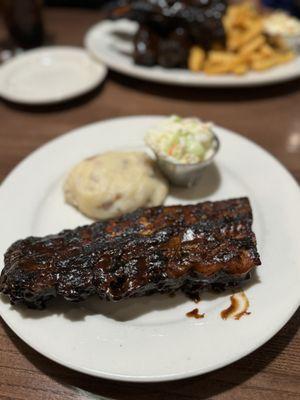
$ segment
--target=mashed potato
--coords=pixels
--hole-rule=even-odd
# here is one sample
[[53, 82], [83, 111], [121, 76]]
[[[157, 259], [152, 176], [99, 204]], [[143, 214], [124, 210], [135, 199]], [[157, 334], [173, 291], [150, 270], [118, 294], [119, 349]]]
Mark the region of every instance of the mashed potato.
[[134, 210], [140, 207], [145, 207], [156, 206], [162, 204], [168, 192], [168, 186], [165, 180], [157, 170], [153, 160], [145, 154], [141, 152], [108, 152], [85, 160], [76, 165], [69, 174], [64, 185], [65, 201], [77, 208], [84, 214], [93, 219], [105, 219], [117, 216]]

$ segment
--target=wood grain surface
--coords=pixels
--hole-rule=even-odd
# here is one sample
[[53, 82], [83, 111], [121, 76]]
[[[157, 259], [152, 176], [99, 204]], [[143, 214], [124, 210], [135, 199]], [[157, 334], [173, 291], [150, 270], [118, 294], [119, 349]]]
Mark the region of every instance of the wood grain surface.
[[[280, 160], [300, 183], [300, 80], [267, 88], [231, 89], [208, 89], [176, 88], [137, 81], [111, 72], [105, 83], [90, 94], [69, 103], [46, 108], [28, 108], [1, 102], [0, 107], [0, 180], [4, 178], [17, 163], [40, 145], [74, 128], [96, 121], [119, 116], [142, 114], [164, 114], [177, 113], [184, 116], [196, 115], [238, 132], [264, 147]], [[278, 334], [265, 345], [247, 357], [223, 369], [195, 378], [176, 382], [149, 384], [116, 383], [79, 374], [52, 362], [35, 352], [14, 335], [1, 319], [0, 325], [0, 399], [45, 400], [93, 399], [138, 400], [198, 400], [202, 399], [243, 400], [277, 400], [300, 399], [300, 337], [299, 330], [300, 314], [299, 310]], [[88, 10], [52, 9], [44, 12], [49, 39], [54, 44], [81, 45], [85, 31], [100, 19], [100, 12]], [[0, 26], [0, 42], [5, 36], [4, 29]]]

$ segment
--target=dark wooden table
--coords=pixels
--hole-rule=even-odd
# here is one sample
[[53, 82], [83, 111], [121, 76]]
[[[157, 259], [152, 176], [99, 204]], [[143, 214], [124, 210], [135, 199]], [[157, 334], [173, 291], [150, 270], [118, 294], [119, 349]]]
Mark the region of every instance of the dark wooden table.
[[[49, 108], [28, 108], [13, 106], [4, 102], [0, 103], [0, 179], [4, 178], [19, 161], [40, 145], [74, 128], [96, 121], [119, 116], [141, 114], [164, 114], [177, 113], [184, 116], [194, 115], [210, 120], [245, 135], [268, 150], [286, 166], [298, 181], [300, 181], [300, 80], [272, 87], [237, 90], [226, 89], [210, 90], [167, 87], [134, 80], [111, 72], [106, 82], [89, 95], [70, 103]], [[263, 347], [241, 360], [225, 368], [193, 379], [167, 383], [145, 384], [118, 383], [94, 378], [77, 373], [52, 362], [35, 352], [14, 335], [1, 319], [0, 325], [0, 399], [48, 400], [89, 399], [167, 400], [210, 399], [251, 400], [255, 399], [272, 400], [300, 399], [300, 336], [299, 331], [300, 314], [299, 310], [283, 329]], [[48, 30], [54, 43], [69, 45], [81, 45], [85, 31], [101, 17], [98, 11], [52, 9], [46, 11], [46, 21]], [[4, 36], [3, 27], [0, 28], [0, 41]]]

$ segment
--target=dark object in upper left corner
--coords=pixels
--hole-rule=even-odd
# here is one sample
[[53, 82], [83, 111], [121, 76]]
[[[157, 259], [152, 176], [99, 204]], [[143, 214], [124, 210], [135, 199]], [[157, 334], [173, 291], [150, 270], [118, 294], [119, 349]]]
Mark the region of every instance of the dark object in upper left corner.
[[50, 6], [54, 6], [73, 7], [94, 8], [98, 8], [105, 7], [110, 4], [114, 2], [114, 0], [44, 0], [45, 5]]
[[42, 14], [42, 1], [36, 0], [4, 0], [2, 4], [4, 16], [4, 20], [12, 42], [14, 46], [25, 49], [37, 47], [43, 44], [45, 35]]

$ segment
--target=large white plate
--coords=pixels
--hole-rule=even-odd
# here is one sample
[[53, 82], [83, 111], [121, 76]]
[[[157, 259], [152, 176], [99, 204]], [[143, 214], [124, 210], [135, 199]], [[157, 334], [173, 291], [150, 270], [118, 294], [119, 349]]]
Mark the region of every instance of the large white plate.
[[107, 65], [111, 69], [133, 77], [163, 83], [191, 86], [206, 86], [210, 87], [227, 86], [251, 86], [272, 84], [287, 81], [295, 78], [300, 77], [300, 55], [293, 61], [271, 69], [266, 71], [258, 72], [250, 72], [242, 76], [227, 75], [219, 76], [209, 76], [202, 73], [194, 73], [187, 70], [179, 69], [166, 69], [159, 67], [146, 67], [135, 65], [131, 56], [133, 48], [132, 42], [132, 38], [137, 28], [136, 23], [126, 20], [120, 20], [118, 21], [104, 21], [97, 24], [88, 31], [85, 38], [85, 45], [92, 55]]
[[[229, 305], [229, 294], [215, 295], [204, 295], [199, 305], [200, 311], [206, 313], [203, 320], [188, 319], [184, 314], [194, 308], [195, 304], [180, 294], [172, 298], [160, 295], [114, 303], [106, 303], [95, 299], [76, 305], [53, 302], [49, 309], [42, 312], [11, 307], [3, 296], [0, 301], [0, 313], [11, 329], [27, 343], [42, 354], [66, 366], [95, 376], [132, 381], [160, 381], [186, 377], [204, 373], [226, 365], [246, 355], [264, 343], [282, 327], [293, 314], [299, 303], [299, 280], [300, 194], [298, 186], [286, 170], [269, 154], [253, 143], [223, 128], [215, 128], [222, 145], [214, 166], [207, 169], [197, 187], [192, 190], [174, 189], [167, 200], [167, 204], [198, 202], [208, 198], [213, 200], [230, 198], [238, 196], [249, 196], [254, 210], [254, 228], [263, 265], [258, 269], [256, 278], [245, 289], [250, 302], [251, 315], [238, 320], [221, 320], [219, 313]], [[148, 128], [156, 124], [162, 117], [131, 117], [112, 120], [85, 126], [50, 142], [33, 153], [13, 170], [0, 188], [0, 252], [1, 256], [13, 241], [31, 235], [44, 235], [89, 222], [82, 215], [63, 202], [62, 183], [66, 173], [73, 164], [93, 154], [111, 149], [126, 149], [143, 147], [143, 137]]]
[[83, 94], [94, 88], [103, 81], [107, 73], [107, 69], [105, 65], [101, 63], [97, 63], [89, 57], [86, 51], [80, 48], [59, 46], [54, 46], [35, 49], [17, 56], [3, 64], [0, 68], [0, 96], [10, 101], [27, 104], [39, 105], [59, 102], [67, 100]]

